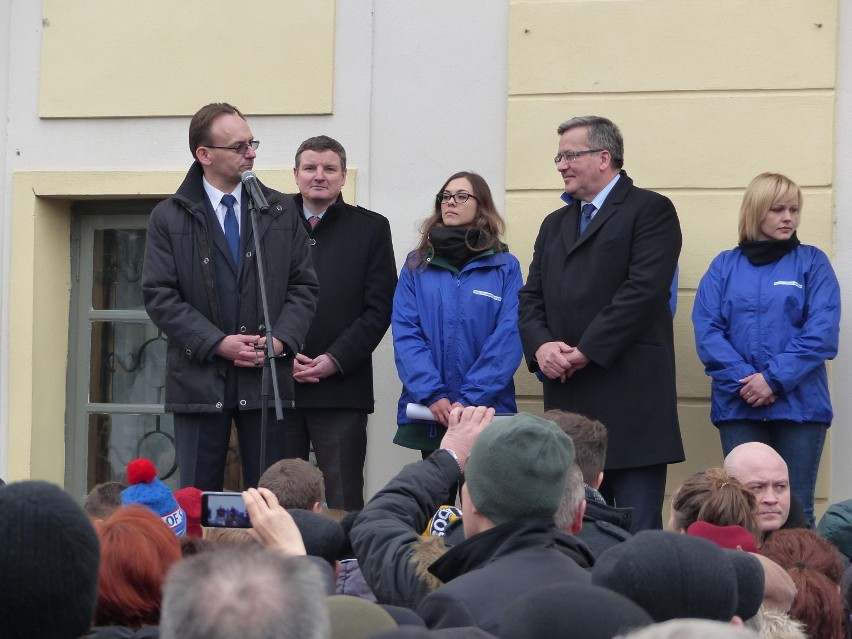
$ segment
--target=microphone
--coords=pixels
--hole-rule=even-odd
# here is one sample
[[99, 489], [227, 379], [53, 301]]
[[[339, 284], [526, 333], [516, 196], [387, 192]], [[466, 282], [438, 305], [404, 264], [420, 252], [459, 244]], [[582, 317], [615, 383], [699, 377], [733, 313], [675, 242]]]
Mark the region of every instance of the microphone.
[[246, 171], [241, 174], [241, 180], [255, 206], [260, 213], [265, 213], [269, 210], [269, 205], [260, 187], [257, 177], [253, 171]]

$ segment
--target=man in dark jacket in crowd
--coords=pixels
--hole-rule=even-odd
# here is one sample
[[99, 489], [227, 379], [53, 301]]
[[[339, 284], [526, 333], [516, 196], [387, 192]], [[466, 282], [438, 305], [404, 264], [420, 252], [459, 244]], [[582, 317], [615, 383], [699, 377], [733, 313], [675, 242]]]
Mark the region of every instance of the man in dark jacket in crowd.
[[618, 508], [608, 505], [598, 489], [603, 481], [607, 442], [607, 431], [605, 426], [597, 420], [591, 420], [579, 414], [555, 409], [544, 412], [543, 417], [554, 422], [571, 438], [575, 448], [575, 461], [582, 472], [585, 489], [586, 506], [584, 511], [582, 529], [573, 533], [586, 543], [596, 556], [611, 546], [630, 538], [630, 530], [633, 508]]
[[[352, 543], [364, 574], [380, 601], [401, 585], [409, 601], [389, 601], [398, 605], [417, 605], [417, 611], [431, 628], [475, 626], [490, 632], [496, 631], [503, 610], [512, 600], [534, 587], [563, 582], [589, 583], [589, 574], [557, 547], [557, 532], [553, 517], [563, 496], [567, 471], [574, 457], [572, 441], [551, 422], [525, 413], [489, 425], [495, 411], [481, 407], [454, 408], [440, 448], [427, 459], [408, 466], [366, 505], [351, 532]], [[463, 472], [466, 480], [462, 490], [464, 541], [454, 546], [429, 567], [429, 572], [445, 584], [429, 595], [411, 591], [412, 531], [422, 531], [430, 515], [435, 512]]]
[[287, 412], [286, 424], [285, 455], [307, 460], [312, 443], [318, 465], [324, 475], [327, 507], [359, 511], [363, 506], [363, 467], [366, 455], [368, 414], [374, 411], [372, 354], [389, 327], [397, 277], [390, 227], [387, 219], [377, 213], [344, 202], [340, 192], [346, 181], [346, 153], [341, 144], [327, 135], [306, 139], [296, 151], [294, 174], [300, 193], [294, 197], [302, 222], [310, 237], [311, 256], [321, 288], [317, 311], [306, 338], [304, 348], [295, 355], [293, 376], [296, 382], [295, 409]]
[[259, 292], [257, 259], [247, 191], [241, 184], [241, 174], [252, 169], [258, 144], [242, 114], [230, 104], [214, 103], [199, 109], [190, 122], [189, 147], [195, 161], [176, 194], [154, 207], [148, 226], [142, 283], [145, 307], [154, 324], [169, 337], [166, 369], [165, 410], [173, 412], [181, 487], [192, 486], [205, 490], [221, 490], [232, 420], [237, 425], [245, 485], [256, 486], [263, 469], [283, 456], [283, 426], [269, 407], [265, 459], [261, 461], [262, 368], [266, 363], [263, 349], [269, 336], [273, 339], [268, 353], [280, 360], [277, 368], [279, 391], [285, 405], [293, 406], [292, 355], [301, 351], [316, 305], [318, 285], [310, 260], [308, 239], [291, 198], [263, 186], [259, 187], [270, 206], [258, 223], [271, 326], [265, 326]]

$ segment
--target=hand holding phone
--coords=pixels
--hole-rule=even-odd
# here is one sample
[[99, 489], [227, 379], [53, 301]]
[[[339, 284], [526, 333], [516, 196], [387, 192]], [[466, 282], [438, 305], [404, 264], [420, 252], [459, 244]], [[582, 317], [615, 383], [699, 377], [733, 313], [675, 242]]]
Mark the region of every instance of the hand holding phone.
[[250, 488], [242, 494], [249, 514], [254, 524], [254, 528], [252, 532], [264, 546], [277, 549], [289, 556], [306, 555], [306, 549], [299, 529], [292, 517], [279, 503], [274, 493], [264, 488]]
[[252, 528], [252, 524], [242, 493], [204, 491], [201, 497], [201, 523], [202, 527]]

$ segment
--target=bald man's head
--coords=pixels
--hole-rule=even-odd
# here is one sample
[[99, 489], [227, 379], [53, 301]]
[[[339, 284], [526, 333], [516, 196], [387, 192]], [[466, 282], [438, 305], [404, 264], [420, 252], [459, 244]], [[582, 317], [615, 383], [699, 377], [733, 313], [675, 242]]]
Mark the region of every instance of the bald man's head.
[[758, 505], [758, 513], [764, 533], [776, 530], [786, 522], [790, 507], [790, 498], [789, 475], [787, 465], [779, 454], [770, 446], [757, 442], [748, 442], [735, 447], [724, 460], [724, 467], [727, 473], [737, 479], [755, 494]]

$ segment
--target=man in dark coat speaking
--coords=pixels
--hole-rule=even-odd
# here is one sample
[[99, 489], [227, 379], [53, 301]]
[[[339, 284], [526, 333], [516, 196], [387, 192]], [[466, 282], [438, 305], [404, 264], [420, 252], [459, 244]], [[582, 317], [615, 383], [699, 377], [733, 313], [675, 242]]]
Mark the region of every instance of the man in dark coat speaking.
[[261, 382], [264, 353], [256, 349], [272, 337], [272, 353], [282, 364], [277, 367], [279, 390], [285, 406], [293, 407], [292, 357], [301, 350], [317, 304], [318, 284], [310, 259], [308, 238], [291, 198], [260, 186], [270, 208], [258, 220], [271, 326], [265, 327], [259, 290], [257, 262], [247, 191], [241, 184], [242, 173], [252, 169], [258, 143], [241, 113], [231, 105], [216, 102], [199, 109], [190, 122], [189, 143], [194, 162], [178, 192], [156, 206], [149, 219], [142, 279], [145, 307], [154, 324], [168, 336], [164, 410], [174, 412], [175, 435], [181, 487], [192, 486], [204, 490], [222, 490], [232, 420], [237, 426], [245, 486], [256, 486], [263, 468], [283, 457], [283, 422], [276, 421], [274, 411], [269, 407], [265, 461], [260, 461]]
[[602, 494], [612, 505], [635, 508], [632, 529], [661, 528], [667, 464], [684, 460], [677, 415], [672, 317], [669, 305], [670, 287], [680, 251], [682, 238], [676, 211], [670, 200], [656, 193], [635, 187], [623, 169], [623, 139], [616, 125], [604, 117], [586, 116], [570, 119], [558, 127], [559, 145], [555, 161], [564, 183], [566, 205], [548, 216], [540, 228], [526, 284], [520, 292], [519, 327], [529, 370], [544, 373], [544, 408], [576, 412], [605, 423], [610, 433]]

